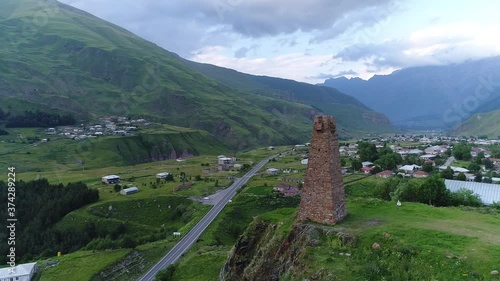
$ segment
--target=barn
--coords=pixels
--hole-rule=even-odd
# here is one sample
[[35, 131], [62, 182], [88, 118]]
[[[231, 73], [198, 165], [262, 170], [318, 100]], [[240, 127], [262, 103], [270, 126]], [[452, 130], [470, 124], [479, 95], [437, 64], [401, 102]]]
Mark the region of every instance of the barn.
[[140, 190], [136, 187], [132, 187], [130, 188], [122, 189], [120, 192], [120, 194], [124, 195], [128, 195], [133, 194], [138, 192]]

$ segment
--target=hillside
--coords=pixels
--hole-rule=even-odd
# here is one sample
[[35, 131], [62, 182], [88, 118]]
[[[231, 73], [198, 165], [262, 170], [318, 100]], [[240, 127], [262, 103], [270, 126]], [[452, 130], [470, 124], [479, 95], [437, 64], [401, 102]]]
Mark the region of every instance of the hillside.
[[309, 105], [327, 114], [336, 116], [338, 120], [339, 125], [345, 129], [352, 131], [373, 132], [392, 132], [394, 128], [386, 116], [372, 110], [358, 100], [335, 89], [328, 87], [316, 86], [291, 80], [264, 76], [259, 76], [242, 73], [234, 70], [207, 64], [203, 64], [185, 60], [186, 64], [228, 86], [242, 90], [248, 95], [254, 94]]
[[475, 113], [492, 111], [500, 108], [499, 92], [497, 82], [494, 78], [500, 74], [500, 56], [481, 60], [443, 66], [428, 66], [403, 69], [388, 75], [381, 76], [377, 75], [366, 81], [358, 78], [348, 79], [344, 77], [326, 80], [323, 85], [333, 87], [353, 96], [377, 111], [386, 114], [397, 127], [422, 129], [443, 128], [449, 128], [466, 119]]
[[[5, 0], [0, 3], [0, 10], [4, 11], [0, 20], [0, 39], [5, 43], [0, 48], [0, 102], [4, 111], [20, 106], [24, 103], [37, 104], [41, 110], [70, 112], [85, 120], [104, 115], [144, 116], [149, 119], [179, 126], [205, 130], [230, 147], [237, 149], [261, 145], [292, 143], [307, 141], [312, 116], [321, 110], [311, 106], [312, 102], [301, 103], [278, 98], [273, 89], [273, 97], [255, 94], [256, 90], [249, 93], [226, 85], [204, 75], [186, 64], [183, 59], [119, 27], [62, 3], [42, 4], [34, 0]], [[367, 119], [366, 123], [379, 122], [385, 118], [371, 111], [353, 98], [340, 102], [343, 110], [357, 111], [357, 115], [347, 117], [339, 116], [339, 123], [344, 122], [348, 130], [376, 132], [374, 126], [352, 124], [349, 119]], [[36, 22], [32, 17], [42, 10], [48, 15], [45, 22]], [[333, 105], [333, 110], [325, 109], [327, 113], [337, 113]]]
[[255, 220], [238, 240], [224, 268], [225, 280], [403, 280], [498, 280], [489, 273], [497, 269], [500, 256], [500, 241], [495, 233], [500, 218], [456, 209], [435, 208], [420, 204], [406, 203], [399, 209], [392, 203], [359, 200], [348, 202], [349, 216], [346, 220], [334, 227], [314, 224], [293, 224], [294, 211], [285, 209], [265, 214]]
[[[38, 141], [30, 143], [29, 139], [36, 139], [40, 136], [51, 137], [34, 129], [7, 129], [10, 135], [0, 137], [0, 164], [7, 166], [12, 165], [18, 167], [18, 172], [31, 172], [35, 171], [44, 172], [53, 170], [62, 171], [67, 169], [76, 170], [108, 167], [113, 166], [123, 166], [181, 158], [187, 158], [200, 155], [215, 155], [227, 152], [227, 148], [208, 133], [203, 131], [173, 127], [164, 125], [163, 128], [158, 128], [140, 131], [136, 135], [124, 137], [112, 136], [77, 141], [53, 136], [50, 141], [45, 143]], [[24, 139], [20, 139], [18, 135], [22, 135]]]
[[462, 136], [462, 135], [471, 136], [482, 136], [486, 135], [490, 138], [496, 138], [500, 136], [500, 110], [484, 113], [479, 113], [472, 116], [468, 119], [462, 123], [455, 129], [451, 132], [454, 134]]

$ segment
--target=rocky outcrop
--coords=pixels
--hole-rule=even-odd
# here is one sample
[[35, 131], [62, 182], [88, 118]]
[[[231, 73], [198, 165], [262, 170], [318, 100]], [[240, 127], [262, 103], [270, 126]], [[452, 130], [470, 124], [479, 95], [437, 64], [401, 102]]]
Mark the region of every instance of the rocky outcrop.
[[[311, 224], [303, 223], [295, 224], [289, 232], [283, 231], [283, 225], [279, 223], [272, 223], [257, 219], [238, 240], [230, 257], [221, 272], [219, 281], [278, 281], [284, 276], [293, 276], [304, 271], [303, 257], [306, 252], [306, 247], [313, 247], [319, 245], [319, 240], [322, 235], [336, 235], [343, 244], [350, 244], [355, 243], [356, 239], [352, 235], [337, 232], [327, 227], [323, 227]], [[310, 280], [319, 280], [311, 276]]]

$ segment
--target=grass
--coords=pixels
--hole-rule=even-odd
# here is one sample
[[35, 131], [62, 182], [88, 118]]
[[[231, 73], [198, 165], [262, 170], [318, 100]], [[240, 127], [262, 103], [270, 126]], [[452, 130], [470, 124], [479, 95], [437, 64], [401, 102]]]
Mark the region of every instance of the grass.
[[58, 260], [59, 264], [54, 267], [44, 269], [40, 281], [47, 281], [69, 280], [76, 281], [88, 281], [96, 274], [116, 261], [122, 258], [129, 253], [130, 250], [115, 250], [113, 251], [94, 252], [90, 251], [81, 251], [55, 258], [50, 259], [53, 260]]
[[[368, 199], [348, 201], [349, 215], [344, 221], [333, 229], [353, 234], [359, 238], [355, 247], [345, 247], [339, 244], [331, 237], [324, 237], [319, 246], [308, 248], [308, 273], [324, 268], [336, 276], [342, 276], [348, 280], [499, 280], [489, 276], [490, 271], [498, 268], [497, 262], [500, 258], [500, 241], [497, 234], [500, 229], [500, 217], [463, 211], [452, 208], [438, 208], [416, 203], [404, 203], [402, 207], [396, 207], [394, 203]], [[373, 243], [379, 243], [382, 251], [375, 251], [370, 248]], [[350, 257], [340, 256], [339, 253], [351, 253]]]

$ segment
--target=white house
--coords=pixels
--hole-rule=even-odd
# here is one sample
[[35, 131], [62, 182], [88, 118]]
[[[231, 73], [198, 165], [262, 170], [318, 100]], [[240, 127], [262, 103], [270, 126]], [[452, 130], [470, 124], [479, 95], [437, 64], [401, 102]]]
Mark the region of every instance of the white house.
[[162, 173], [157, 173], [156, 176], [156, 178], [161, 179], [166, 179], [169, 174], [170, 173], [164, 172], [160, 172]]
[[20, 264], [16, 266], [13, 268], [9, 267], [0, 269], [0, 281], [31, 281], [32, 278], [35, 273], [38, 269], [37, 263], [29, 263], [25, 264]]
[[116, 175], [109, 175], [102, 177], [102, 183], [109, 184], [115, 184], [120, 182], [120, 177]]
[[308, 163], [308, 159], [302, 159], [301, 162], [302, 165], [307, 165]]
[[281, 171], [278, 169], [274, 168], [270, 168], [266, 170], [267, 175], [268, 174], [275, 175], [279, 173]]
[[125, 195], [129, 195], [135, 193], [137, 193], [139, 191], [137, 187], [133, 187], [129, 188], [123, 189], [120, 191], [120, 194]]

